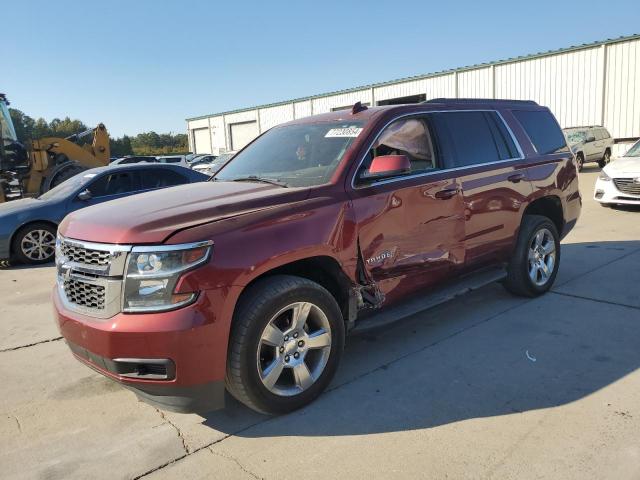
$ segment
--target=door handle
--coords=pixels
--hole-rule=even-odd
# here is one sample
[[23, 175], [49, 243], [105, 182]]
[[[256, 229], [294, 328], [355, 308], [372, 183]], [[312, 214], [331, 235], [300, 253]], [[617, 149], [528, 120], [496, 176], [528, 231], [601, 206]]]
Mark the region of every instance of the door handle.
[[518, 183], [525, 178], [525, 175], [522, 173], [518, 173], [512, 175], [507, 178], [508, 181], [514, 183]]
[[458, 187], [454, 187], [456, 188], [449, 188], [441, 190], [435, 193], [435, 198], [443, 200], [444, 199], [449, 199], [457, 195], [460, 190]]

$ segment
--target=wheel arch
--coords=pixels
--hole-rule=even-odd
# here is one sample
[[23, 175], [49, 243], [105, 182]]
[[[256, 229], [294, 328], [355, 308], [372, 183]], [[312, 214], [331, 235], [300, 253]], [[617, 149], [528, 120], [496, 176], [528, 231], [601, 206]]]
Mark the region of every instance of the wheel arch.
[[531, 215], [539, 215], [547, 217], [553, 222], [557, 229], [559, 235], [562, 236], [565, 224], [564, 213], [561, 200], [558, 196], [551, 195], [538, 198], [530, 203], [525, 209], [522, 216]]
[[299, 259], [288, 263], [283, 264], [261, 273], [245, 285], [240, 293], [233, 310], [235, 310], [246, 291], [257, 282], [266, 278], [276, 275], [290, 275], [308, 279], [317, 283], [326, 289], [334, 298], [338, 304], [345, 320], [349, 318], [350, 293], [353, 285], [337, 260], [331, 256], [321, 255]]

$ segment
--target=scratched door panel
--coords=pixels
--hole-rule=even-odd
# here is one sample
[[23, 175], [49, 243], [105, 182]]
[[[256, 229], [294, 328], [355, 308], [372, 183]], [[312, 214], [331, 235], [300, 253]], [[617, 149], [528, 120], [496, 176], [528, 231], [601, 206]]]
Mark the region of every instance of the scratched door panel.
[[366, 188], [367, 194], [354, 199], [354, 207], [358, 226], [360, 246], [367, 272], [385, 296], [387, 304], [404, 295], [429, 286], [449, 276], [455, 268], [464, 263], [464, 227], [462, 195], [458, 193], [447, 199], [437, 199], [436, 193], [449, 188], [460, 189], [456, 178], [440, 173], [435, 175], [401, 181]]

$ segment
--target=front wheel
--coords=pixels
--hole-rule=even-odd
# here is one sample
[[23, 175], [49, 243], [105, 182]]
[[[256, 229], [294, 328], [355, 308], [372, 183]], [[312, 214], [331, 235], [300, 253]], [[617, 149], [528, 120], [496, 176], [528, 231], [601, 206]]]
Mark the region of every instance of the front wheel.
[[598, 164], [600, 168], [604, 168], [606, 165], [610, 163], [610, 153], [607, 149], [604, 154], [602, 160], [601, 158], [598, 162]]
[[300, 277], [278, 275], [259, 281], [245, 292], [235, 312], [229, 344], [226, 381], [229, 392], [240, 401], [254, 410], [269, 414], [288, 413], [313, 401], [327, 386], [336, 372], [343, 348], [345, 335], [344, 323], [341, 312], [333, 296], [319, 284]]
[[580, 172], [583, 170], [585, 161], [582, 153], [578, 153], [576, 156], [576, 157], [578, 172]]
[[525, 215], [522, 220], [516, 248], [508, 266], [508, 274], [504, 286], [511, 292], [518, 295], [530, 297], [535, 297], [549, 290], [553, 284], [558, 271], [560, 260], [560, 241], [556, 226], [551, 220], [546, 217], [537, 215]]
[[56, 231], [55, 227], [47, 223], [37, 222], [23, 227], [15, 234], [12, 244], [13, 257], [21, 263], [30, 264], [42, 264], [53, 260], [55, 253]]

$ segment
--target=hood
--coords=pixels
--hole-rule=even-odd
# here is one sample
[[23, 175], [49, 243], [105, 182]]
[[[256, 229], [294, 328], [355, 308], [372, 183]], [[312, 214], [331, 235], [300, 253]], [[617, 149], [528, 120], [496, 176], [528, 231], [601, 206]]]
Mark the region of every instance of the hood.
[[604, 172], [611, 177], [632, 176], [640, 176], [640, 157], [620, 157], [611, 161], [607, 166], [603, 168]]
[[0, 217], [5, 217], [11, 215], [23, 213], [48, 204], [48, 202], [39, 200], [32, 198], [24, 198], [22, 199], [9, 201], [4, 203], [0, 204]]
[[285, 188], [277, 186], [251, 182], [203, 182], [169, 188], [123, 198], [86, 208], [68, 215], [58, 229], [64, 236], [75, 239], [95, 242], [127, 244], [161, 243], [176, 231], [195, 226], [261, 210], [287, 203], [304, 200], [310, 191], [306, 188]]

